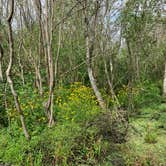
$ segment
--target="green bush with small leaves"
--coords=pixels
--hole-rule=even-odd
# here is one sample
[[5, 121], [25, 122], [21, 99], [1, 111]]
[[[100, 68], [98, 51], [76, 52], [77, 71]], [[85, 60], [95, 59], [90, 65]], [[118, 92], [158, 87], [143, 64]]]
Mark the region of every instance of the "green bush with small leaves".
[[129, 100], [129, 94], [130, 92], [132, 103], [135, 109], [141, 108], [145, 106], [153, 106], [155, 104], [160, 104], [162, 100], [161, 93], [161, 91], [158, 85], [153, 83], [151, 83], [147, 81], [143, 82], [145, 83], [139, 84], [138, 84], [130, 89], [129, 87], [124, 85], [118, 92], [117, 95], [119, 101], [121, 106], [127, 108], [128, 108]]

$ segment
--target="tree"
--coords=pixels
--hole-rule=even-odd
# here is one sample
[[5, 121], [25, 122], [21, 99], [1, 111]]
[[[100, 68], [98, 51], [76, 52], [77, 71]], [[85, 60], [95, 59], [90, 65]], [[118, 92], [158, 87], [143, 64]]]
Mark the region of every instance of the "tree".
[[96, 96], [100, 106], [101, 106], [102, 109], [106, 109], [106, 105], [98, 88], [96, 84], [96, 81], [93, 75], [92, 63], [92, 59], [94, 48], [95, 37], [96, 27], [97, 21], [98, 11], [100, 7], [100, 2], [98, 1], [96, 1], [96, 7], [94, 16], [93, 25], [93, 32], [91, 34], [90, 31], [90, 24], [90, 19], [88, 7], [88, 1], [86, 0], [85, 3], [85, 35], [86, 51], [86, 55], [87, 69], [90, 82]]
[[11, 0], [9, 3], [9, 8], [10, 8], [8, 17], [7, 18], [8, 33], [9, 41], [9, 60], [8, 67], [6, 71], [6, 75], [8, 83], [9, 83], [12, 94], [14, 98], [16, 108], [19, 114], [22, 126], [25, 136], [28, 139], [26, 140], [30, 140], [30, 136], [27, 130], [27, 128], [25, 122], [24, 115], [19, 102], [17, 93], [16, 92], [14, 88], [14, 84], [12, 79], [11, 76], [11, 72], [13, 64], [14, 50], [14, 44], [13, 39], [12, 28], [11, 24], [14, 12], [14, 0]]
[[48, 60], [49, 78], [49, 96], [46, 104], [45, 105], [45, 106], [49, 121], [49, 126], [52, 126], [54, 124], [53, 111], [53, 104], [54, 90], [55, 82], [54, 67], [54, 63], [52, 49], [52, 41], [53, 29], [52, 31], [53, 25], [53, 16], [54, 6], [54, 2], [53, 0], [49, 1], [47, 0], [45, 3], [46, 7], [45, 20], [45, 38], [47, 46], [47, 56]]

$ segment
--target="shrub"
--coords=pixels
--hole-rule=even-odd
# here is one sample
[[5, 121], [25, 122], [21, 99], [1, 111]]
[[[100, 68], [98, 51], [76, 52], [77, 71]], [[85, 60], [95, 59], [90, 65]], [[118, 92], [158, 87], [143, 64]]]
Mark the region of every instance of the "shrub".
[[150, 144], [158, 142], [157, 141], [157, 136], [153, 129], [149, 126], [151, 125], [147, 125], [146, 129], [146, 133], [144, 139], [146, 143], [150, 143]]
[[[160, 89], [157, 84], [154, 84], [147, 81], [146, 81], [142, 84], [138, 84], [134, 87], [133, 87], [131, 91], [132, 93], [132, 103], [134, 106], [134, 108], [141, 108], [145, 106], [154, 106], [152, 105], [161, 103], [162, 99], [161, 95], [160, 94]], [[127, 108], [129, 103], [128, 102], [128, 97], [129, 91], [130, 91], [128, 86], [123, 86], [118, 92], [117, 96], [121, 106], [125, 108]]]
[[[51, 128], [46, 127], [47, 121], [45, 118], [44, 110], [42, 104], [43, 102], [36, 91], [34, 91], [26, 86], [26, 90], [20, 89], [19, 92], [19, 99], [24, 112], [26, 123], [32, 139], [28, 142], [25, 139], [21, 126], [19, 117], [12, 101], [7, 111], [7, 114], [10, 120], [9, 127], [2, 130], [0, 130], [0, 163], [12, 165], [36, 165], [34, 166], [46, 165], [102, 165], [108, 161], [109, 163], [119, 161], [117, 162], [122, 162], [118, 159], [120, 155], [115, 155], [111, 156], [110, 161], [108, 156], [112, 154], [115, 149], [113, 146], [115, 142], [118, 143], [124, 141], [124, 130], [126, 133], [126, 126], [124, 126], [125, 122], [120, 114], [117, 116], [115, 112], [113, 113], [101, 111], [101, 110], [91, 88], [85, 86], [78, 82], [73, 84], [68, 87], [60, 87], [55, 90], [55, 96], [54, 100], [55, 104], [54, 109], [57, 120], [56, 121], [56, 125]], [[44, 94], [44, 100], [47, 96], [47, 93]]]
[[68, 88], [61, 89], [61, 91], [66, 91], [65, 96], [64, 98], [64, 93], [61, 93], [61, 95], [57, 96], [56, 101], [57, 107], [56, 105], [57, 113], [57, 120], [65, 122], [65, 121], [80, 122], [84, 122], [92, 117], [96, 116], [97, 114], [101, 112], [100, 108], [98, 107], [98, 103], [95, 97], [91, 88], [85, 86], [78, 82], [77, 82], [73, 84], [67, 89]]
[[114, 143], [122, 143], [126, 141], [126, 137], [128, 129], [128, 122], [126, 114], [126, 112], [121, 110], [118, 110], [118, 112], [113, 112], [115, 111], [109, 112], [107, 112], [100, 115], [93, 123], [98, 129], [98, 134], [101, 135], [102, 135], [103, 139], [110, 141], [112, 141]]

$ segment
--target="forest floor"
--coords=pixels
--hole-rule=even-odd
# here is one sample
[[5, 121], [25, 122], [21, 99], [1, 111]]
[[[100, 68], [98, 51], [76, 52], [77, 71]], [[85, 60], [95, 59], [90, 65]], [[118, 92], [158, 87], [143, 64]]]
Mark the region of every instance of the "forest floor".
[[[55, 165], [55, 161], [60, 166], [76, 165], [85, 166], [95, 165], [98, 166], [166, 166], [166, 104], [159, 102], [157, 102], [150, 106], [143, 105], [143, 107], [138, 109], [130, 116], [128, 133], [126, 137], [126, 143], [124, 138], [121, 143], [116, 142], [117, 138], [116, 136], [124, 137], [124, 135], [120, 133], [124, 126], [123, 124], [119, 125], [120, 120], [117, 123], [112, 123], [110, 116], [110, 112], [99, 112], [102, 110], [99, 108], [92, 91], [90, 88], [77, 83], [75, 83], [69, 88], [61, 88], [56, 91], [56, 116], [58, 120], [56, 125], [51, 128], [47, 128], [47, 120], [44, 113], [41, 99], [36, 92], [30, 91], [27, 87], [27, 91], [23, 90], [24, 91], [19, 90], [21, 98], [22, 107], [24, 108], [24, 113], [29, 130], [32, 137], [30, 142], [26, 141], [21, 128], [19, 118], [16, 112], [12, 108], [7, 111], [8, 115], [13, 119], [10, 122], [10, 126], [0, 127], [0, 165], [5, 163], [9, 165], [20, 166], [25, 165], [44, 166]], [[113, 129], [114, 124], [117, 129], [117, 134]], [[116, 140], [115, 143], [109, 135], [113, 136]], [[12, 107], [12, 102], [8, 104]], [[8, 101], [12, 101], [9, 97]]]
[[159, 164], [163, 166], [165, 166], [166, 164], [166, 104], [162, 104], [160, 105], [149, 108], [143, 108], [139, 110], [139, 114], [133, 118], [130, 119], [130, 122], [131, 126], [125, 147], [125, 152], [127, 156], [126, 160], [130, 166], [130, 162], [135, 164], [136, 165], [147, 165], [149, 166]]

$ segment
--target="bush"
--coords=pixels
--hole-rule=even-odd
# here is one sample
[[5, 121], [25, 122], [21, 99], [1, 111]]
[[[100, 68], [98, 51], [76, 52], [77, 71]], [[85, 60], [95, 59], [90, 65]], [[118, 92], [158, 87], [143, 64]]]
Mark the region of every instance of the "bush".
[[[24, 112], [26, 123], [32, 137], [30, 141], [31, 142], [27, 142], [24, 137], [19, 118], [17, 111], [14, 107], [14, 103], [11, 104], [7, 111], [7, 114], [10, 119], [10, 128], [6, 128], [0, 131], [0, 162], [7, 164], [16, 165], [50, 165], [54, 164], [59, 165], [70, 165], [74, 164], [77, 165], [81, 164], [90, 165], [95, 165], [98, 163], [103, 161], [106, 152], [109, 147], [110, 142], [102, 140], [102, 136], [98, 134], [98, 129], [94, 126], [87, 126], [92, 120], [96, 118], [101, 112], [95, 97], [91, 88], [85, 86], [80, 83], [75, 83], [67, 87], [61, 87], [56, 89], [55, 98], [55, 112], [57, 120], [57, 124], [52, 128], [47, 128], [46, 125], [47, 121], [46, 121], [42, 104], [43, 102], [36, 91], [34, 91], [28, 87], [19, 90], [19, 99], [21, 102], [21, 106]], [[47, 97], [47, 92], [44, 96]]]
[[[114, 143], [121, 143], [125, 141], [126, 129], [126, 121], [124, 121], [124, 117], [120, 111], [118, 115], [116, 112], [106, 112], [101, 110], [91, 88], [85, 86], [78, 82], [66, 87], [60, 87], [55, 90], [55, 95], [54, 102], [56, 103], [54, 107], [54, 114], [56, 117], [56, 125], [51, 128], [47, 128], [47, 121], [45, 116], [41, 98], [35, 90], [34, 91], [28, 87], [19, 90], [19, 99], [21, 102], [21, 106], [24, 112], [26, 123], [31, 136], [31, 141], [27, 142], [24, 136], [21, 126], [19, 117], [12, 101], [7, 111], [7, 114], [10, 120], [9, 127], [2, 130], [0, 130], [0, 163], [12, 165], [36, 165], [34, 166], [47, 165], [98, 165], [106, 163], [122, 162], [123, 158], [118, 155], [119, 151], [115, 147]], [[47, 93], [44, 94], [44, 100], [47, 97]]]
[[158, 128], [165, 129], [166, 129], [166, 123], [165, 125], [166, 117], [166, 104], [161, 104], [161, 105], [154, 107], [151, 112], [151, 117], [150, 115], [151, 120], [156, 120], [158, 123]]
[[101, 135], [102, 135], [103, 139], [110, 141], [112, 141], [114, 143], [124, 143], [126, 141], [126, 137], [128, 129], [128, 121], [126, 112], [122, 110], [118, 110], [117, 112], [113, 111], [111, 112], [107, 112], [100, 115], [93, 123], [98, 129], [98, 134]]
[[146, 143], [151, 143], [149, 144], [153, 143], [157, 143], [157, 137], [156, 133], [152, 132], [148, 132], [145, 136], [145, 138], [144, 138]]
[[[56, 107], [57, 117], [58, 121], [65, 122], [65, 121], [80, 122], [86, 122], [86, 120], [88, 120], [92, 117], [97, 116], [101, 111], [102, 110], [98, 107], [98, 103], [95, 96], [94, 97], [93, 90], [90, 88], [85, 86], [78, 82], [77, 82], [73, 84], [68, 88], [61, 88], [61, 94], [59, 94], [56, 98]], [[66, 91], [65, 92], [65, 93], [62, 92]]]
[[146, 143], [151, 143], [149, 144], [154, 143], [158, 142], [157, 141], [157, 136], [155, 132], [154, 133], [154, 129], [152, 129], [150, 125], [147, 125], [146, 130], [145, 138], [144, 139]]
[[[132, 103], [134, 106], [134, 108], [141, 108], [145, 106], [154, 106], [152, 105], [161, 103], [162, 99], [160, 89], [158, 85], [156, 84], [151, 83], [147, 81], [146, 81], [142, 84], [137, 84], [134, 88], [133, 86], [131, 93], [132, 91]], [[125, 108], [127, 108], [129, 103], [128, 102], [128, 97], [129, 91], [130, 91], [128, 86], [123, 86], [123, 88], [119, 90], [117, 96], [121, 106]]]
[[1, 131], [0, 142], [0, 161], [6, 164], [17, 165], [30, 165], [30, 164], [38, 166], [43, 165], [73, 165], [73, 164], [77, 165], [81, 164], [90, 165], [96, 165], [104, 160], [106, 153], [110, 147], [112, 143], [107, 141], [102, 140], [101, 136], [97, 135], [97, 129], [93, 127], [88, 128], [79, 126], [77, 123], [66, 123], [62, 125], [58, 125], [53, 128], [43, 130], [41, 134], [33, 136], [30, 142], [27, 142], [22, 134], [20, 134], [20, 130], [16, 135], [17, 130], [14, 131], [14, 135], [5, 130]]

